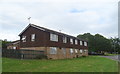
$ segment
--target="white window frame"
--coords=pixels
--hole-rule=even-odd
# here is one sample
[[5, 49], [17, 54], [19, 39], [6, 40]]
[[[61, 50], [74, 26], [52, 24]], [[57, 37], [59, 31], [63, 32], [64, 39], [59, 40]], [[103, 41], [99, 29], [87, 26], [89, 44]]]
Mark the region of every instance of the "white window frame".
[[50, 54], [57, 54], [57, 47], [50, 47]]
[[22, 36], [22, 42], [26, 42], [26, 36]]
[[73, 44], [73, 40], [74, 39], [70, 38], [70, 44]]
[[80, 45], [83, 45], [82, 42], [83, 41], [80, 41]]
[[31, 34], [31, 41], [35, 41], [35, 34]]
[[80, 49], [80, 53], [83, 53], [83, 49]]
[[87, 46], [87, 42], [84, 42], [84, 46]]
[[18, 47], [13, 46], [13, 49], [16, 49]]
[[74, 52], [72, 48], [70, 48], [70, 53], [73, 54]]
[[75, 40], [75, 44], [77, 45], [78, 44], [78, 40], [76, 38]]
[[75, 49], [75, 53], [78, 53], [78, 49]]
[[58, 35], [51, 33], [50, 34], [50, 41], [53, 41], [58, 42]]
[[63, 36], [63, 43], [67, 43], [67, 37]]
[[66, 48], [62, 48], [63, 55], [64, 54], [66, 54]]
[[84, 51], [86, 52], [89, 51], [85, 49]]

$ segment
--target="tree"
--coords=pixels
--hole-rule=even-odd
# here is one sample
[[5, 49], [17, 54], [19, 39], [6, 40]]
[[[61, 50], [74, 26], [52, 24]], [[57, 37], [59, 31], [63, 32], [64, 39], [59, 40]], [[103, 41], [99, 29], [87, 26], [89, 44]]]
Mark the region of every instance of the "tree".
[[93, 51], [98, 52], [104, 51], [107, 52], [110, 50], [111, 50], [111, 44], [110, 40], [99, 34], [91, 35], [90, 33], [86, 33], [82, 35], [79, 35], [76, 37], [84, 39], [88, 41], [88, 44], [89, 52]]
[[112, 52], [119, 52], [120, 54], [120, 39], [115, 37], [116, 38], [112, 38], [111, 36], [110, 42], [111, 40]]
[[5, 40], [2, 40], [2, 48], [5, 49], [7, 48], [7, 44], [11, 42], [9, 40], [8, 42], [5, 38]]
[[99, 34], [95, 34], [94, 38], [95, 40], [95, 48], [98, 52], [102, 51], [109, 52], [107, 51], [111, 50], [111, 45], [110, 40]]
[[76, 37], [84, 39], [88, 41], [88, 45], [89, 51], [95, 51], [95, 48], [93, 47], [95, 44], [94, 40], [94, 36], [89, 33], [86, 33], [82, 35], [81, 34]]

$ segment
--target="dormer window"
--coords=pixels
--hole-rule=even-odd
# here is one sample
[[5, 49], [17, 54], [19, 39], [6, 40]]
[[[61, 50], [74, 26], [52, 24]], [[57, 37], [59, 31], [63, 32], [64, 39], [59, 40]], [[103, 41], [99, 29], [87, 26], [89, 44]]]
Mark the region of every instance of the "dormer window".
[[67, 37], [63, 36], [63, 43], [67, 43]]
[[26, 42], [26, 36], [22, 36], [22, 42]]
[[78, 43], [77, 38], [75, 41], [76, 46]]
[[58, 35], [50, 33], [50, 41], [54, 41], [58, 42]]
[[74, 39], [70, 38], [70, 44], [73, 44], [73, 40]]
[[31, 41], [35, 41], [35, 34], [31, 34]]

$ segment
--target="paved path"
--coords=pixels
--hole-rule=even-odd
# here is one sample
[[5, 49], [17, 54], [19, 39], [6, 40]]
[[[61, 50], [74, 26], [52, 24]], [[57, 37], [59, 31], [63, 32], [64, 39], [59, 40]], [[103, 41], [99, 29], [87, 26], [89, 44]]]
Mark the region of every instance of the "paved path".
[[120, 62], [120, 55], [116, 55], [112, 56], [100, 56], [103, 57], [107, 58], [118, 61]]

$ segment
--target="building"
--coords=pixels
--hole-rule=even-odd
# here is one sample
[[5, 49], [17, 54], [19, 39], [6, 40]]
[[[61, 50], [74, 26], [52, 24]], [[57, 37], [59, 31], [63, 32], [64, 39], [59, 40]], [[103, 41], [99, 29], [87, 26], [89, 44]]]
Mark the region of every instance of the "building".
[[88, 42], [85, 40], [74, 37], [60, 32], [55, 31], [45, 28], [32, 24], [30, 24], [19, 34], [20, 38], [20, 49], [38, 50], [44, 51], [44, 52], [48, 59], [61, 59], [70, 58], [74, 58], [82, 56], [88, 56]]
[[16, 41], [11, 42], [7, 44], [7, 49], [20, 49], [20, 40], [16, 40]]

